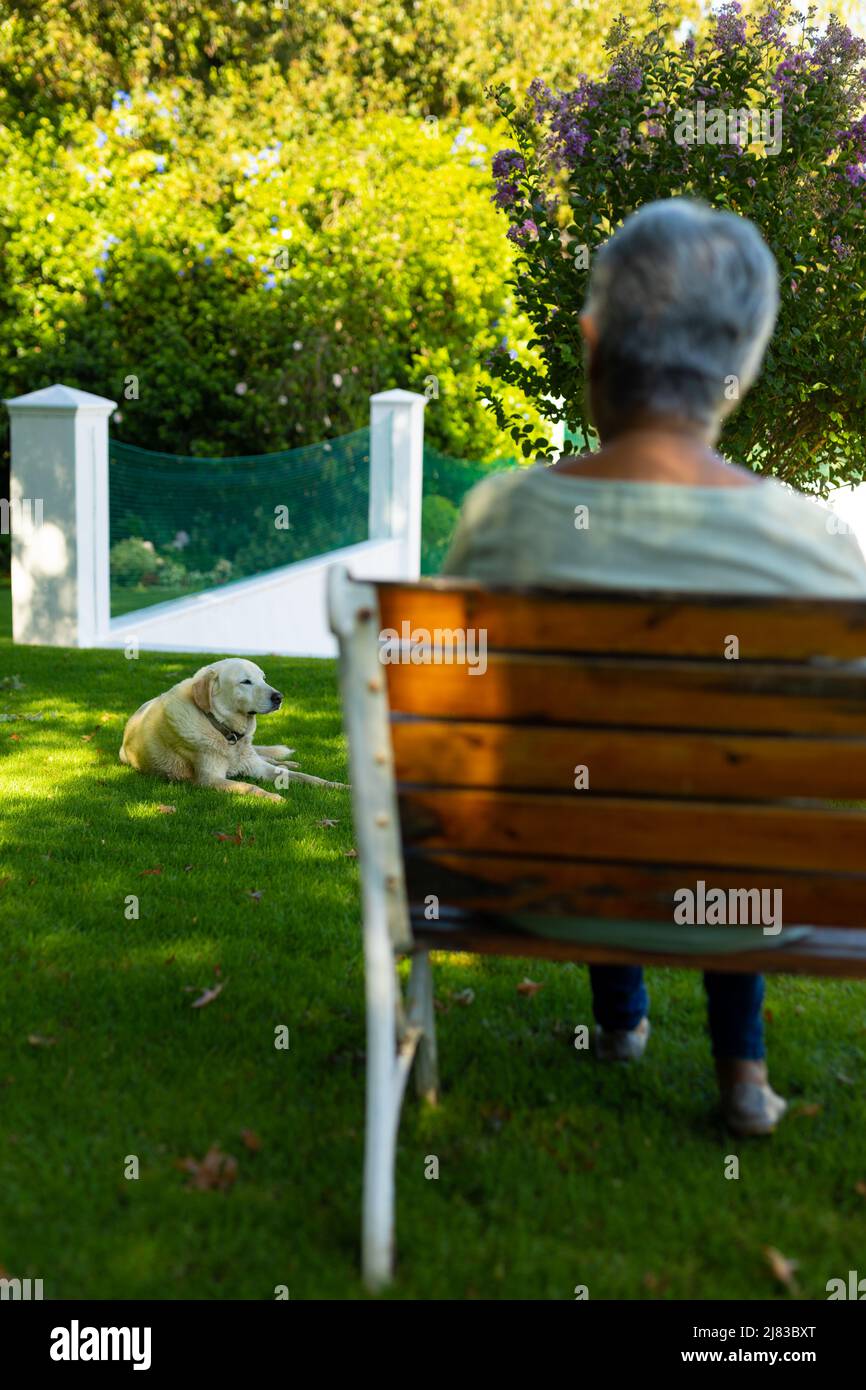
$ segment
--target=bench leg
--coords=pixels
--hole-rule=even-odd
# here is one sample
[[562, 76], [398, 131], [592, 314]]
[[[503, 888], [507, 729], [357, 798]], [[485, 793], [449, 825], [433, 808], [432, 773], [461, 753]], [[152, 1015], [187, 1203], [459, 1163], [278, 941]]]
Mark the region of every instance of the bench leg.
[[438, 1062], [432, 977], [428, 950], [420, 950], [413, 956], [408, 991], [410, 1016], [416, 1019], [422, 1031], [418, 1041], [415, 1062], [415, 1082], [418, 1096], [434, 1106], [438, 1099]]
[[365, 929], [365, 974], [367, 1030], [365, 1146], [362, 1229], [362, 1260], [364, 1281], [372, 1292], [390, 1283], [393, 1273], [395, 1157], [396, 1134], [399, 1109], [395, 1114], [395, 1063], [397, 982], [394, 957], [383, 913], [382, 920], [372, 929]]

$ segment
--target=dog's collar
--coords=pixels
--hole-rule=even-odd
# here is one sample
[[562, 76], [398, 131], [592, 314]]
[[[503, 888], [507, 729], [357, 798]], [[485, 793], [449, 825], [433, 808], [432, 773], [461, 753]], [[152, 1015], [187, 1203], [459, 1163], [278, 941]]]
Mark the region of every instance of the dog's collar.
[[210, 723], [226, 740], [230, 744], [236, 744], [245, 734], [232, 730], [227, 726], [223, 724], [212, 714], [208, 712], [204, 712], [206, 717]]

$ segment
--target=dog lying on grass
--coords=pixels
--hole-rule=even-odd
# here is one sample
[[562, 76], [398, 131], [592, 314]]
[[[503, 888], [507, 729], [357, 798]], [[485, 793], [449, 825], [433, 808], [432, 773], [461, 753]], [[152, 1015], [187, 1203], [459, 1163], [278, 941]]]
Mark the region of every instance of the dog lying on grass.
[[207, 666], [141, 706], [126, 724], [119, 761], [141, 772], [176, 781], [191, 781], [200, 786], [283, 801], [279, 794], [236, 778], [247, 777], [282, 785], [292, 781], [333, 788], [345, 786], [296, 771], [297, 763], [287, 762], [294, 750], [283, 745], [254, 746], [252, 741], [256, 728], [256, 715], [278, 710], [283, 696], [266, 682], [263, 671], [251, 661], [230, 657]]

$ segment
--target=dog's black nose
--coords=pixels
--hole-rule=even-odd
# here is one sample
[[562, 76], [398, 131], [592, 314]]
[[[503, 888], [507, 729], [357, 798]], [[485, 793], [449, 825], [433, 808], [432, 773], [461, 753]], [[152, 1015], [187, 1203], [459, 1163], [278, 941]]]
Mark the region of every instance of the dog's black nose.
[[271, 700], [272, 708], [277, 709], [281, 705], [283, 697], [281, 693], [277, 691], [272, 691]]

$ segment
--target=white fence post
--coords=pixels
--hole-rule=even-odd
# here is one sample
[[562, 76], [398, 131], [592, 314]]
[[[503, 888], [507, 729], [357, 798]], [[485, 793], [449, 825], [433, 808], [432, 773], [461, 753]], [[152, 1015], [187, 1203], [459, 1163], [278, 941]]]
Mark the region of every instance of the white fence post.
[[5, 401], [11, 420], [11, 481], [13, 638], [15, 642], [86, 647], [98, 644], [109, 632], [108, 416], [116, 409], [113, 401], [59, 384]]
[[394, 538], [403, 541], [403, 575], [409, 579], [417, 579], [420, 572], [424, 418], [425, 395], [395, 388], [370, 396], [370, 469], [369, 540]]

